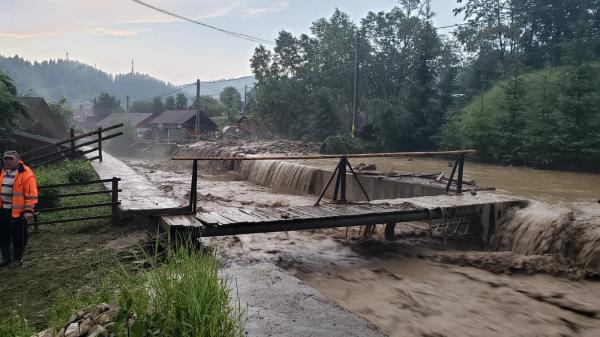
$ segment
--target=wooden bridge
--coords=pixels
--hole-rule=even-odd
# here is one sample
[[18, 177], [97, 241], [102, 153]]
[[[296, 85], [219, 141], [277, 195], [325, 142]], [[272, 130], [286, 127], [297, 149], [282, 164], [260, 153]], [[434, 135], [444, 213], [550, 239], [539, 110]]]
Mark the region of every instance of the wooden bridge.
[[227, 207], [216, 209], [210, 212], [200, 212], [194, 215], [169, 215], [160, 217], [160, 224], [163, 229], [172, 233], [184, 233], [199, 237], [206, 237], [274, 232], [385, 224], [387, 239], [393, 239], [393, 227], [398, 223], [409, 222], [439, 222], [448, 235], [467, 235], [491, 233], [490, 226], [494, 226], [497, 213], [507, 208], [525, 206], [525, 200], [489, 193], [483, 193], [478, 195], [420, 197], [363, 203], [333, 203], [305, 206], [262, 208], [241, 208]]
[[[465, 156], [475, 151], [463, 151], [338, 155], [255, 157], [198, 157], [172, 158], [176, 160], [193, 160], [192, 182], [188, 214], [162, 215], [159, 222], [163, 229], [171, 233], [185, 233], [200, 237], [205, 237], [302, 230], [386, 224], [386, 237], [392, 239], [395, 223], [424, 221], [431, 222], [436, 221], [447, 234], [482, 234], [487, 242], [499, 215], [506, 208], [526, 205], [524, 200], [492, 193], [481, 193], [474, 195], [462, 193], [464, 161]], [[207, 212], [197, 212], [197, 183], [198, 161], [222, 160], [277, 160], [328, 159], [340, 157], [340, 161], [314, 205], [306, 206], [262, 208], [248, 208], [226, 207]], [[350, 158], [393, 157], [436, 157], [456, 156], [457, 158], [444, 195], [377, 201], [371, 201], [349, 161]], [[346, 197], [346, 178], [347, 168], [369, 202], [357, 203], [349, 202]], [[321, 201], [334, 179], [336, 180], [332, 203], [321, 204]], [[458, 173], [455, 192], [449, 191], [454, 179], [455, 173]]]

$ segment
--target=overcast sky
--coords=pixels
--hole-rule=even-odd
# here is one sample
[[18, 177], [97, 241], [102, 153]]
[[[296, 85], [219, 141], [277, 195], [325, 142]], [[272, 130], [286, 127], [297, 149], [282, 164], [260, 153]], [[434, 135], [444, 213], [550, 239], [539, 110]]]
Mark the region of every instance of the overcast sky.
[[[239, 39], [159, 13], [128, 0], [0, 0], [0, 55], [9, 56], [17, 54], [31, 60], [42, 60], [52, 58], [65, 58], [68, 51], [70, 58], [94, 65], [110, 73], [123, 73], [131, 70], [131, 60], [135, 60], [135, 70], [178, 84], [190, 83], [196, 79], [213, 80], [251, 75], [249, 60], [257, 43]], [[392, 0], [353, 0], [349, 1], [319, 0], [146, 0], [151, 4], [206, 23], [234, 31], [267, 39], [274, 39], [282, 28], [295, 34], [308, 33], [311, 23], [321, 17], [329, 17], [337, 6], [357, 21], [370, 11], [390, 10], [397, 2]], [[455, 6], [455, 0], [432, 0], [436, 14], [435, 23], [439, 26], [460, 22], [461, 18], [453, 17], [452, 10]]]

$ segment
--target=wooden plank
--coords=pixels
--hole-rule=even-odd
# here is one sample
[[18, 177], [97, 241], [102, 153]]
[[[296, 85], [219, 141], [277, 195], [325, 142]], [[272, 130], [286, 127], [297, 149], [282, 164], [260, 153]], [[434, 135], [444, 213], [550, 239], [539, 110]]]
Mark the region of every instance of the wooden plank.
[[[289, 208], [277, 207], [272, 209], [278, 213], [279, 213], [279, 220], [296, 219], [300, 218], [300, 216], [299, 215], [294, 213], [290, 208]], [[288, 215], [287, 216], [287, 217], [284, 216]]]
[[209, 216], [214, 219], [217, 220], [219, 225], [227, 225], [235, 222], [221, 215], [219, 212], [214, 211], [209, 213]]
[[232, 219], [236, 219], [239, 223], [253, 223], [260, 222], [262, 221], [245, 213], [240, 211], [240, 209], [235, 209], [231, 208], [233, 209], [228, 209], [224, 210], [225, 214], [228, 218], [233, 217]]
[[252, 208], [250, 209], [246, 208], [244, 209], [240, 209], [239, 211], [253, 217], [262, 222], [267, 221], [269, 221], [271, 218], [267, 216], [262, 213], [257, 212], [257, 210], [256, 208]]
[[324, 217], [324, 214], [311, 211], [307, 210], [306, 207], [299, 207], [294, 210], [295, 211], [294, 213], [298, 214], [297, 217], [299, 219], [313, 219], [320, 218]]
[[196, 213], [196, 218], [202, 222], [203, 224], [211, 226], [215, 226], [219, 224], [219, 222], [206, 213], [198, 213], [197, 215]]
[[262, 216], [266, 218], [267, 218], [266, 222], [280, 221], [281, 219], [281, 215], [277, 212], [273, 212], [273, 210], [265, 208], [258, 208], [253, 210], [253, 212], [257, 213]]
[[190, 215], [174, 215], [172, 216], [165, 216], [161, 217], [165, 224], [169, 226], [170, 227], [197, 227], [201, 226], [201, 225], [195, 217]]
[[351, 210], [346, 207], [332, 207], [329, 205], [322, 205], [321, 207], [336, 216], [348, 216], [364, 214], [361, 212], [356, 212]]

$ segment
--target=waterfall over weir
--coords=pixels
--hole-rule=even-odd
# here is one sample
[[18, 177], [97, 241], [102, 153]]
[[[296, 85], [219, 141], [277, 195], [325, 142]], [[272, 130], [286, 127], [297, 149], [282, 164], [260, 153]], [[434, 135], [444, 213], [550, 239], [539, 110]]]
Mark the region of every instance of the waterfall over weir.
[[305, 165], [281, 161], [270, 161], [241, 161], [236, 164], [235, 168], [240, 177], [259, 185], [270, 187], [277, 191], [284, 192], [307, 194], [315, 193], [315, 184], [322, 174], [321, 170]]

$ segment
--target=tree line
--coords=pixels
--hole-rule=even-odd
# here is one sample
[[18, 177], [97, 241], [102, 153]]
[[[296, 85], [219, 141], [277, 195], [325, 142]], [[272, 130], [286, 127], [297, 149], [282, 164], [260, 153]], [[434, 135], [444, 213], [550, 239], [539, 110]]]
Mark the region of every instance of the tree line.
[[[171, 95], [164, 98], [157, 96], [149, 100], [132, 101], [128, 111], [134, 113], [150, 113], [155, 114], [170, 110], [178, 110], [199, 109], [204, 112], [210, 117], [225, 116], [231, 122], [243, 111], [244, 105], [241, 94], [235, 87], [225, 87], [219, 95], [218, 99], [208, 95], [201, 95], [198, 102], [194, 101], [190, 103], [188, 97], [182, 92], [177, 93], [175, 96]], [[115, 112], [123, 112], [127, 109], [117, 97], [107, 93], [102, 93], [94, 99], [93, 107], [94, 113], [99, 120]]]
[[[285, 31], [280, 32], [273, 50], [258, 46], [250, 62], [257, 82], [253, 113], [275, 131], [287, 137], [325, 140], [325, 145], [339, 143], [339, 136], [349, 135], [352, 129], [355, 74], [357, 79], [358, 138], [341, 137], [350, 151], [430, 150], [445, 147], [474, 147], [479, 151], [478, 160], [552, 167], [564, 167], [564, 161], [579, 161], [575, 166], [585, 166], [586, 153], [598, 152], [599, 119], [595, 103], [599, 88], [595, 84], [595, 67], [600, 51], [600, 0], [458, 0], [454, 13], [464, 19], [464, 24], [445, 34], [434, 26], [430, 0], [400, 0], [392, 10], [368, 14], [356, 24], [346, 14], [337, 9], [330, 18], [317, 19], [310, 28], [311, 34], [294, 35]], [[502, 101], [493, 101], [489, 95], [502, 96]], [[540, 75], [534, 72], [552, 71], [553, 75]], [[545, 111], [543, 115], [533, 114], [534, 110]], [[550, 159], [550, 154], [559, 144], [555, 154]]]

